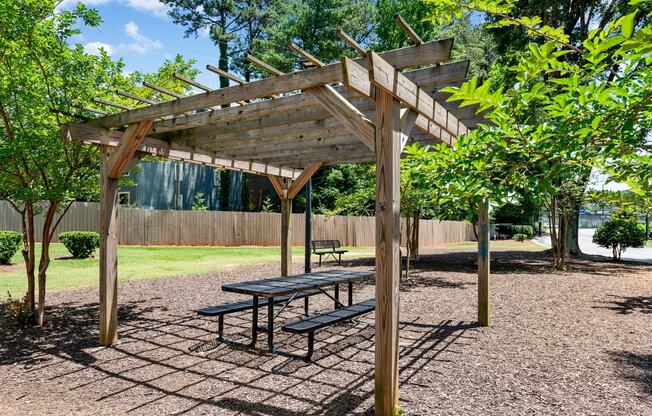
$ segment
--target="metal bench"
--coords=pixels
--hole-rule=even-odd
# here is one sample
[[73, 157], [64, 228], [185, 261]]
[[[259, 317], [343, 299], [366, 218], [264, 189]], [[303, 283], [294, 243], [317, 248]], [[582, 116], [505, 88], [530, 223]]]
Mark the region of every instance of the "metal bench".
[[308, 353], [304, 356], [278, 351], [280, 354], [310, 362], [314, 349], [314, 332], [319, 329], [355, 318], [373, 311], [375, 308], [375, 299], [370, 299], [362, 302], [305, 318], [294, 322], [283, 325], [281, 329], [286, 332], [297, 334], [308, 333]]
[[[224, 328], [224, 316], [230, 314], [253, 309], [254, 307], [254, 300], [248, 300], [239, 302], [220, 305], [195, 310], [198, 315], [211, 317], [218, 316], [218, 340], [234, 342], [228, 339], [223, 336]], [[277, 297], [272, 299], [274, 304], [286, 303], [292, 300], [304, 298], [304, 313], [308, 316], [309, 301], [309, 297], [321, 293], [319, 289], [315, 289], [297, 293], [298, 294]], [[257, 300], [257, 307], [268, 305], [269, 299], [264, 297]], [[254, 327], [257, 327], [257, 316], [254, 316]]]
[[311, 243], [312, 250], [314, 254], [319, 256], [319, 267], [322, 263], [322, 256], [329, 257], [327, 256], [332, 256], [334, 260], [338, 261], [338, 264], [341, 265], [341, 258], [342, 254], [349, 251], [342, 249], [339, 240], [313, 240]]

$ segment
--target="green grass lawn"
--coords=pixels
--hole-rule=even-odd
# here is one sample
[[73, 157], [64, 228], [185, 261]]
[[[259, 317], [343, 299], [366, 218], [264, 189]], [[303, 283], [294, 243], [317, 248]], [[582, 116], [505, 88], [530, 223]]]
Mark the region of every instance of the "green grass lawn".
[[[547, 248], [531, 241], [520, 242], [512, 240], [492, 240], [490, 243], [490, 250], [502, 250], [525, 251], [543, 251]], [[465, 242], [461, 243], [457, 243], [448, 245], [448, 246], [453, 248], [457, 247], [464, 248], [477, 248], [477, 242]]]
[[[205, 247], [121, 246], [118, 250], [119, 265], [118, 269], [119, 281], [149, 279], [161, 277], [200, 274], [206, 272], [227, 270], [242, 266], [280, 262], [280, 247]], [[97, 285], [99, 278], [97, 252], [95, 258], [82, 260], [69, 259], [70, 255], [63, 245], [52, 243], [51, 248], [52, 261], [48, 270], [47, 287], [48, 291]], [[13, 270], [0, 272], [0, 298], [6, 298], [8, 290], [15, 296], [26, 292], [26, 280], [24, 267]], [[373, 247], [349, 247], [348, 258], [373, 255], [374, 251]], [[303, 247], [293, 247], [293, 256], [295, 261], [303, 260]], [[22, 265], [22, 257], [19, 252], [12, 260], [13, 263]]]

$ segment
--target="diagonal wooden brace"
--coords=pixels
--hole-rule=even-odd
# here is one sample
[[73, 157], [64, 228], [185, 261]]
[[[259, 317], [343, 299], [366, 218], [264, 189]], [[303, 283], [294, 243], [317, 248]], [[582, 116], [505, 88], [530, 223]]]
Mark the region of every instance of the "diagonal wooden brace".
[[154, 119], [149, 119], [129, 125], [123, 134], [119, 145], [112, 153], [108, 162], [108, 177], [114, 179], [118, 179], [124, 174], [136, 153], [139, 147], [152, 125]]

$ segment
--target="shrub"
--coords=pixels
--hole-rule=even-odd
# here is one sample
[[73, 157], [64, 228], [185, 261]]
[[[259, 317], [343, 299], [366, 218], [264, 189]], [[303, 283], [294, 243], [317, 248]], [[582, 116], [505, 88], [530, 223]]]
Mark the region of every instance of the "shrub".
[[28, 323], [33, 320], [33, 314], [29, 306], [28, 296], [26, 293], [22, 300], [18, 299], [13, 299], [8, 291], [8, 298], [3, 303], [3, 308], [6, 313], [10, 316], [18, 323], [23, 325]]
[[520, 233], [516, 233], [518, 234], [514, 234], [513, 239], [520, 242], [523, 242], [529, 238], [526, 234]]
[[509, 238], [515, 238], [515, 234], [524, 234], [528, 239], [534, 237], [535, 233], [533, 227], [529, 225], [499, 225], [495, 227], [498, 233], [506, 235]]
[[0, 231], [0, 264], [9, 264], [11, 259], [16, 253], [19, 249], [22, 241], [22, 236], [20, 233], [11, 231]]
[[644, 247], [646, 241], [645, 232], [637, 223], [635, 219], [615, 216], [596, 230], [592, 240], [596, 244], [603, 247], [612, 249], [613, 260], [620, 260], [621, 254], [628, 248], [632, 247], [639, 248]]
[[89, 258], [99, 246], [99, 233], [93, 232], [71, 231], [73, 232], [65, 232], [58, 235], [59, 239], [73, 256], [73, 258], [80, 259]]

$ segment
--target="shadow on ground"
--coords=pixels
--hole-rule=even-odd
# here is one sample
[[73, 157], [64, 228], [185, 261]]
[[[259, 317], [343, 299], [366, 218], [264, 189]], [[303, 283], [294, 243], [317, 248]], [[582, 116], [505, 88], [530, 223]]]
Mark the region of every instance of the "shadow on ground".
[[[256, 349], [246, 350], [215, 341], [216, 324], [213, 320], [196, 316], [191, 310], [182, 316], [173, 316], [166, 313], [165, 308], [148, 306], [144, 301], [120, 304], [120, 343], [110, 348], [98, 346], [98, 304], [64, 304], [47, 308], [48, 323], [43, 329], [14, 327], [2, 313], [0, 323], [4, 329], [0, 335], [0, 366], [19, 365], [26, 372], [52, 383], [65, 386], [74, 394], [93, 392], [97, 402], [110, 401], [118, 413], [139, 414], [177, 414], [213, 412], [216, 408], [248, 415], [360, 415], [373, 414], [370, 404], [373, 391], [374, 361], [372, 316], [353, 325], [343, 324], [316, 333], [316, 350], [311, 364], [270, 354], [265, 349], [266, 336], [262, 335]], [[469, 337], [467, 331], [476, 327], [473, 323], [443, 321], [434, 324], [415, 320], [401, 323], [401, 348], [400, 353], [401, 383], [419, 385], [430, 381], [421, 378], [421, 370], [441, 360]], [[250, 315], [243, 313], [227, 318], [230, 337], [248, 337]], [[286, 350], [301, 353], [306, 347], [305, 337], [280, 333], [276, 337], [277, 345]], [[300, 307], [290, 307], [281, 316], [290, 320], [302, 312]]]

